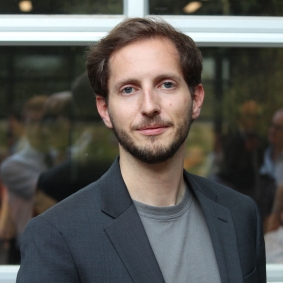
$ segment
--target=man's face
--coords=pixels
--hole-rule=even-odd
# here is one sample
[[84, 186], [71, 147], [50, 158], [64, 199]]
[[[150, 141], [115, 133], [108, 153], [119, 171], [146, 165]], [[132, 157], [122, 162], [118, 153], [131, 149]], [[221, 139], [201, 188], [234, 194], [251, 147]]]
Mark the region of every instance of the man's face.
[[271, 144], [279, 149], [283, 148], [283, 111], [281, 111], [275, 113], [272, 120], [269, 131], [269, 140]]
[[127, 45], [113, 54], [109, 60], [110, 74], [108, 85], [109, 93], [107, 106], [103, 97], [97, 97], [97, 104], [99, 112], [107, 126], [113, 129], [119, 142], [121, 155], [125, 150], [141, 161], [154, 164], [168, 160], [177, 152], [180, 147], [184, 147], [184, 142], [188, 134], [192, 119], [197, 119], [204, 96], [202, 85], [197, 86], [192, 98], [187, 85], [183, 77], [176, 48], [167, 38], [155, 38], [153, 39], [143, 40]]

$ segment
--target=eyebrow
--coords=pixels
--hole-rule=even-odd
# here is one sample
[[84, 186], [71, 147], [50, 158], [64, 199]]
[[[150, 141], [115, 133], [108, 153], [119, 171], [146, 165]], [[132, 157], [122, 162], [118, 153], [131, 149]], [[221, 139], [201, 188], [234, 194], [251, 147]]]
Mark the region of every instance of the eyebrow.
[[[172, 79], [178, 82], [180, 79], [179, 80], [179, 75], [178, 75], [174, 73], [164, 73], [166, 74], [162, 74], [156, 77], [155, 80], [156, 82], [167, 79]], [[183, 76], [182, 77], [183, 79]]]
[[[155, 82], [161, 81], [167, 79], [172, 79], [178, 82], [180, 81], [179, 76], [175, 73], [164, 73], [154, 78], [154, 82], [157, 83]], [[139, 84], [140, 82], [141, 81], [135, 78], [132, 78], [128, 77], [130, 78], [123, 79], [117, 82], [116, 83], [114, 86], [115, 89], [117, 89], [124, 85], [129, 84]], [[182, 77], [183, 79], [183, 76]]]
[[124, 85], [129, 84], [138, 84], [139, 82], [139, 80], [131, 78], [127, 78], [122, 80], [121, 80], [115, 83], [114, 88], [117, 89]]

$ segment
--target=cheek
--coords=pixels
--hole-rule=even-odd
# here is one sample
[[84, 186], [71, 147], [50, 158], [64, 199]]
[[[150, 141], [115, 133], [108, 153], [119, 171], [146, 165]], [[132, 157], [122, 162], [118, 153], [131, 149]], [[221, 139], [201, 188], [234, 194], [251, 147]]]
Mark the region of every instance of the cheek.
[[170, 103], [169, 112], [167, 112], [171, 117], [171, 118], [180, 120], [184, 120], [188, 115], [189, 108], [188, 107], [187, 103], [182, 103], [182, 105], [177, 107], [173, 104], [171, 105]]
[[113, 102], [113, 104], [109, 109], [109, 114], [116, 125], [120, 127], [124, 127], [126, 123], [127, 124], [130, 124], [133, 119], [134, 115], [133, 112], [134, 112], [130, 104], [126, 105], [128, 104], [119, 105], [118, 107], [117, 103], [115, 106]]

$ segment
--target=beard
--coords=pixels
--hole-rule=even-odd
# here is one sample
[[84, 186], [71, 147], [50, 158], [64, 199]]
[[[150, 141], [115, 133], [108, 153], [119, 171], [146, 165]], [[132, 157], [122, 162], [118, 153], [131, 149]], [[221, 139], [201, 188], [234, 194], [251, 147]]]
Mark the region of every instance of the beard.
[[[185, 141], [188, 135], [192, 121], [191, 117], [192, 109], [190, 109], [188, 115], [184, 121], [176, 126], [176, 132], [174, 135], [175, 138], [167, 145], [162, 144], [158, 141], [161, 138], [157, 136], [145, 136], [151, 143], [148, 147], [148, 145], [138, 146], [130, 134], [116, 125], [113, 117], [109, 114], [111, 122], [113, 127], [113, 131], [120, 145], [129, 153], [134, 157], [143, 162], [150, 164], [156, 164], [164, 162], [168, 160], [173, 157], [180, 147]], [[158, 116], [150, 117], [145, 118], [138, 126], [133, 127], [133, 131], [144, 126], [149, 125], [155, 124], [155, 123], [163, 125], [172, 126], [172, 123], [167, 123], [161, 119], [159, 115]]]

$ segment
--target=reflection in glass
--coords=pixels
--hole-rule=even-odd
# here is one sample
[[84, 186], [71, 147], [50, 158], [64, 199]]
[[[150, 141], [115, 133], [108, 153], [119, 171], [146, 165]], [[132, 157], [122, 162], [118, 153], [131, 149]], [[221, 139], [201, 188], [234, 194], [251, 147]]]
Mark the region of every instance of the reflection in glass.
[[181, 0], [177, 1], [167, 0], [149, 0], [150, 14], [159, 15], [215, 15], [248, 16], [283, 16], [283, 2], [280, 0], [268, 1], [270, 0], [252, 0], [248, 1], [244, 0], [201, 0], [195, 1]]
[[69, 1], [61, 0], [48, 0], [42, 1], [38, 0], [18, 1], [0, 0], [0, 14], [123, 14], [123, 0], [110, 0], [100, 1], [82, 0], [84, 1], [76, 0]]
[[[6, 194], [6, 202], [2, 201], [2, 206], [7, 209], [1, 211], [1, 237], [9, 241], [9, 249], [7, 255], [7, 263], [16, 264], [20, 262], [20, 254], [19, 247], [22, 235], [25, 228], [33, 213], [33, 200], [35, 189], [35, 185], [40, 174], [49, 168], [45, 161], [45, 157], [49, 151], [48, 144], [41, 125], [41, 121], [44, 111], [44, 106], [48, 96], [41, 95], [32, 97], [26, 101], [22, 109], [22, 116], [18, 123], [22, 131], [16, 142], [11, 149], [12, 153], [9, 157], [5, 158], [1, 164], [1, 178], [3, 185], [2, 189]], [[9, 217], [9, 235], [7, 235], [7, 226], [2, 223], [7, 221], [7, 217]]]
[[[32, 188], [32, 197], [25, 195], [22, 199], [32, 203], [32, 214], [36, 215], [98, 178], [105, 172], [118, 153], [117, 143], [113, 133], [104, 126], [96, 110], [94, 95], [85, 72], [84, 47], [6, 47], [2, 46], [0, 50], [0, 155], [2, 167], [6, 160], [21, 155], [27, 140], [42, 157], [43, 166], [36, 169], [44, 168], [36, 175], [37, 181]], [[277, 48], [201, 48], [204, 60], [203, 83], [206, 95], [201, 115], [192, 128], [186, 144], [185, 168], [190, 172], [213, 179], [251, 196], [257, 201], [265, 221], [265, 230], [269, 231], [278, 227], [274, 213], [274, 200], [278, 184], [261, 171], [264, 159], [264, 151], [273, 144], [269, 133], [282, 129], [276, 124], [276, 129], [271, 121], [274, 113], [283, 106], [282, 88], [283, 88], [282, 72], [283, 49]], [[13, 216], [0, 212], [7, 218], [0, 218], [0, 237], [8, 242], [9, 253], [13, 254], [18, 247], [14, 239], [18, 232], [11, 225]], [[1, 171], [2, 206], [1, 211], [9, 206], [11, 199], [7, 172]], [[28, 115], [23, 109], [28, 102], [38, 97], [44, 97], [44, 104], [39, 115]], [[15, 259], [6, 257], [4, 263], [16, 263]], [[16, 181], [19, 174], [12, 174], [12, 180]], [[16, 205], [19, 211], [23, 203]]]
[[96, 110], [94, 93], [90, 86], [85, 70], [84, 47], [1, 47], [0, 61], [3, 63], [0, 68], [1, 94], [0, 146], [1, 168], [1, 191], [0, 238], [5, 242], [6, 251], [1, 251], [5, 247], [0, 244], [0, 258], [4, 258], [2, 263], [13, 264], [19, 264], [20, 260], [19, 247], [23, 230], [31, 217], [41, 213], [53, 205], [94, 181], [104, 174], [118, 153], [117, 143], [112, 133], [103, 126]]

